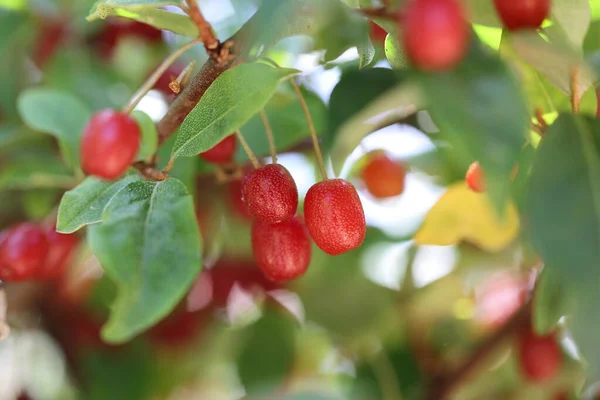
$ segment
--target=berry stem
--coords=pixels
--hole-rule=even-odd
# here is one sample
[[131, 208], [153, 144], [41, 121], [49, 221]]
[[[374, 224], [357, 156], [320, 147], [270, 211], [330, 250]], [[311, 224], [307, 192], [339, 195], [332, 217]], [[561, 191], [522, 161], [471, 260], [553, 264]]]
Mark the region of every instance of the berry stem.
[[124, 107], [123, 112], [127, 114], [131, 113], [142, 99], [154, 86], [158, 80], [164, 73], [182, 54], [201, 41], [200, 39], [196, 39], [186, 44], [168, 56], [155, 71], [146, 81], [142, 87], [137, 91], [126, 107]]
[[273, 163], [277, 163], [277, 155], [275, 143], [273, 133], [266, 113], [263, 108], [260, 112], [260, 116], [265, 128], [265, 130], [268, 141], [270, 153]]
[[580, 101], [579, 78], [579, 66], [574, 66], [571, 71], [571, 101], [572, 109], [573, 113], [579, 113], [580, 107]]
[[255, 169], [256, 169], [260, 168], [260, 164], [246, 141], [243, 136], [240, 130], [236, 130], [235, 134], [236, 134], [237, 138], [241, 144], [248, 157]]
[[192, 61], [184, 68], [176, 79], [169, 83], [169, 88], [174, 92], [172, 93], [178, 94], [181, 90], [181, 88], [187, 84], [187, 82], [191, 76], [191, 73], [197, 61]]
[[220, 43], [214, 33], [211, 25], [204, 17], [197, 4], [197, 0], [186, 0], [187, 7], [185, 9], [186, 12], [196, 25], [199, 31], [198, 39], [203, 42], [205, 49], [211, 57], [219, 47]]
[[311, 136], [317, 160], [321, 173], [323, 180], [327, 180], [327, 174], [321, 151], [319, 146], [318, 139], [314, 126], [313, 120], [303, 95], [296, 81], [292, 77], [291, 83], [297, 95], [306, 118], [308, 126]]

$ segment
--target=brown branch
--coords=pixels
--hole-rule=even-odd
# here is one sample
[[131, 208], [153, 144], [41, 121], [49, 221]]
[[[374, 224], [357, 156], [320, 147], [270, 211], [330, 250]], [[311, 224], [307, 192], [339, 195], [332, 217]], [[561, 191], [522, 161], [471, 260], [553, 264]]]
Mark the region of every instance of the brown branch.
[[198, 37], [203, 43], [208, 54], [212, 56], [219, 47], [220, 43], [214, 33], [211, 25], [204, 17], [197, 4], [196, 0], [186, 0], [187, 7], [186, 10], [187, 13], [196, 25], [199, 31], [199, 35]]
[[427, 400], [443, 400], [449, 398], [453, 391], [473, 373], [480, 364], [488, 358], [498, 347], [502, 343], [516, 333], [523, 327], [529, 325], [531, 320], [532, 306], [531, 295], [527, 302], [523, 304], [519, 310], [514, 314], [510, 320], [499, 329], [488, 339], [481, 344], [478, 349], [474, 351], [473, 355], [455, 369], [439, 379], [433, 382], [431, 392], [424, 398]]
[[578, 66], [574, 66], [571, 71], [571, 101], [572, 109], [573, 113], [579, 113], [581, 96], [579, 87], [580, 71]]
[[157, 169], [154, 164], [142, 161], [138, 161], [131, 165], [142, 175], [149, 180], [160, 181], [167, 179], [169, 176], [165, 173]]

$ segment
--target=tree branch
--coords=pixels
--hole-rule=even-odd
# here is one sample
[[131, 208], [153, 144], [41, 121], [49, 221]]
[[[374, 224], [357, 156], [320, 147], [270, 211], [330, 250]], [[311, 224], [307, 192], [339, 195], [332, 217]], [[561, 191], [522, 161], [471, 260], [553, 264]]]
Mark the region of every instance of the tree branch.
[[205, 19], [197, 4], [196, 0], [186, 0], [187, 7], [186, 10], [187, 13], [196, 25], [199, 31], [199, 35], [198, 37], [203, 43], [208, 54], [211, 55], [217, 50], [220, 44], [219, 40], [214, 34], [211, 24]]

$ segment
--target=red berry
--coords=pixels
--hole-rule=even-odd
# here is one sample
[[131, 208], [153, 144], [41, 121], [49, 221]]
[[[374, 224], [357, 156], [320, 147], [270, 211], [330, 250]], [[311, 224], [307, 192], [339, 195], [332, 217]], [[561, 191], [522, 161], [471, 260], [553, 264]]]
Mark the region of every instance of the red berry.
[[387, 36], [387, 31], [385, 30], [380, 26], [372, 21], [370, 21], [370, 37], [373, 42], [378, 43], [384, 43]]
[[467, 171], [465, 176], [465, 180], [470, 189], [477, 193], [481, 193], [485, 192], [486, 188], [483, 171], [480, 166], [478, 162], [473, 162], [469, 167]]
[[307, 227], [315, 243], [325, 252], [331, 255], [337, 255], [356, 248], [362, 244], [366, 233], [366, 224], [363, 207], [357, 192], [353, 185], [344, 179], [333, 179], [320, 182], [312, 186], [307, 193], [304, 205], [304, 213]]
[[504, 25], [508, 30], [529, 29], [537, 29], [549, 14], [550, 4], [550, 0], [493, 0], [498, 14]]
[[271, 224], [261, 221], [254, 221], [251, 235], [253, 252], [256, 262], [267, 278], [276, 282], [282, 282], [300, 277], [305, 273], [309, 265], [311, 257], [311, 243], [306, 229], [299, 216], [276, 224]]
[[56, 232], [54, 225], [46, 233], [49, 249], [46, 259], [44, 263], [38, 272], [37, 277], [44, 279], [51, 279], [60, 278], [68, 265], [69, 259], [78, 242], [77, 234], [64, 234]]
[[0, 280], [7, 281], [22, 281], [36, 277], [45, 260], [49, 250], [46, 234], [41, 226], [31, 223], [22, 223], [11, 227], [0, 236]]
[[228, 190], [229, 199], [231, 207], [237, 216], [245, 220], [252, 220], [252, 217], [249, 212], [248, 208], [246, 204], [242, 198], [242, 181], [233, 181], [229, 183]]
[[200, 154], [200, 157], [204, 160], [210, 163], [219, 164], [225, 164], [231, 162], [235, 154], [236, 149], [237, 145], [237, 140], [234, 134], [224, 138], [224, 139], [212, 148], [207, 151]]
[[143, 23], [122, 18], [112, 19], [102, 27], [104, 28], [90, 40], [102, 58], [110, 59], [120, 39], [124, 37], [137, 37], [145, 40], [151, 43], [157, 43], [162, 41], [162, 31]]
[[553, 334], [545, 336], [536, 336], [532, 331], [527, 331], [522, 334], [519, 344], [519, 353], [521, 369], [527, 380], [531, 382], [542, 382], [554, 378], [558, 372], [562, 362], [562, 355], [561, 350]]
[[283, 166], [279, 164], [270, 164], [252, 171], [242, 180], [242, 197], [248, 208], [249, 213], [258, 220], [270, 223], [275, 223], [290, 219], [295, 215], [298, 203], [298, 192], [296, 184], [293, 178], [287, 169]]
[[468, 49], [470, 33], [469, 28], [466, 22], [463, 7], [458, 0], [412, 0], [408, 5], [403, 16], [402, 33], [402, 40], [408, 57], [417, 68], [430, 71], [438, 71], [453, 68], [462, 60]]
[[68, 31], [68, 26], [66, 22], [61, 20], [44, 20], [40, 26], [38, 37], [32, 56], [34, 62], [38, 67], [43, 68], [46, 64], [54, 55], [66, 38]]
[[397, 196], [403, 193], [405, 185], [406, 169], [401, 163], [395, 162], [383, 154], [379, 154], [372, 157], [368, 162], [362, 172], [362, 178], [369, 192], [376, 198], [384, 198]]
[[139, 150], [141, 133], [137, 123], [128, 115], [118, 111], [107, 109], [94, 114], [83, 131], [81, 147], [81, 161], [82, 169], [88, 174], [109, 180], [115, 179], [123, 174], [134, 160]]
[[207, 313], [194, 313], [179, 309], [172, 313], [148, 331], [147, 336], [156, 344], [170, 347], [172, 346], [177, 347], [188, 343], [199, 334], [204, 319], [210, 315]]

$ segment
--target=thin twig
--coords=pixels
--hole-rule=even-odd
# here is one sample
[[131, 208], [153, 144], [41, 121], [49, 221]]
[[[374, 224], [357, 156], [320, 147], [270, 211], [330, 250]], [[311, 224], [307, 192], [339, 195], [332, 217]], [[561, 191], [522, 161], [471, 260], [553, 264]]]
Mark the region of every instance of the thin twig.
[[190, 77], [194, 67], [197, 61], [192, 61], [184, 68], [176, 79], [169, 83], [169, 88], [176, 94], [180, 93], [182, 87], [186, 85]]
[[140, 101], [155, 85], [158, 80], [173, 63], [184, 53], [200, 41], [199, 39], [196, 39], [186, 44], [168, 56], [155, 71], [146, 81], [142, 87], [135, 94], [130, 101], [128, 105], [124, 107], [123, 112], [128, 114], [132, 112]]
[[291, 83], [297, 95], [306, 118], [308, 126], [311, 136], [317, 160], [322, 177], [325, 180], [327, 180], [327, 174], [321, 151], [319, 146], [318, 139], [312, 118], [312, 117], [300, 88], [294, 78], [292, 78]]
[[571, 71], [571, 101], [572, 109], [573, 113], [579, 113], [580, 107], [580, 101], [579, 78], [579, 66], [574, 66]]
[[237, 130], [235, 133], [242, 146], [248, 157], [255, 169], [256, 169], [260, 168], [260, 164], [246, 141], [242, 135], [240, 130]]
[[542, 129], [546, 129], [547, 128], [547, 124], [543, 117], [543, 115], [541, 109], [537, 108], [535, 110], [535, 116], [537, 121], [539, 125]]
[[148, 179], [156, 181], [162, 181], [168, 178], [169, 175], [157, 169], [153, 164], [142, 161], [138, 161], [132, 165], [141, 175]]
[[197, 4], [196, 0], [186, 0], [187, 7], [186, 11], [187, 13], [196, 25], [199, 31], [199, 35], [198, 37], [203, 43], [208, 54], [212, 56], [219, 47], [220, 43], [216, 36], [215, 36], [211, 25], [204, 17]]
[[263, 123], [268, 141], [271, 158], [273, 163], [277, 163], [277, 155], [275, 143], [273, 133], [266, 113], [263, 108], [260, 112], [260, 116]]

